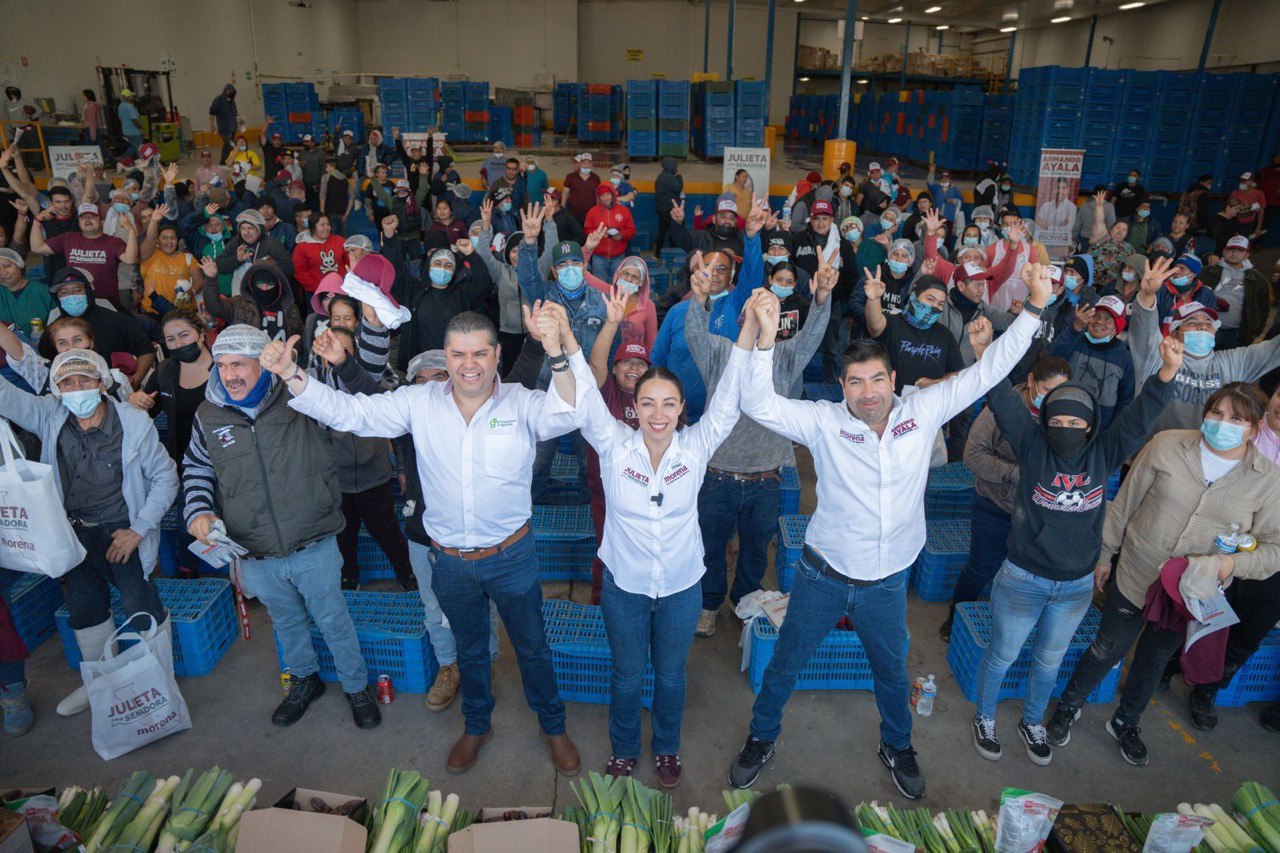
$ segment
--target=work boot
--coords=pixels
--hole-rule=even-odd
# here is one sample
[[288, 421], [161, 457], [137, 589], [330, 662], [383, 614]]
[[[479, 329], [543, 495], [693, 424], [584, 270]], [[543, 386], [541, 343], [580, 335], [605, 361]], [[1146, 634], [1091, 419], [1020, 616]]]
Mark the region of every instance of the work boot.
[[[107, 643], [117, 629], [113, 620], [109, 618], [98, 625], [74, 630], [75, 639], [83, 661], [97, 661], [102, 657]], [[75, 716], [90, 707], [86, 688], [82, 685], [61, 701], [55, 709], [60, 716]]]
[[273, 713], [271, 720], [277, 726], [290, 726], [302, 718], [311, 703], [325, 692], [325, 685], [317, 672], [306, 676], [293, 675], [290, 680], [289, 692]]
[[481, 749], [486, 742], [491, 739], [493, 732], [492, 728], [482, 735], [475, 735], [464, 733], [455, 744], [449, 753], [446, 764], [446, 769], [449, 773], [456, 774], [463, 773], [472, 768], [477, 761]]
[[433, 684], [427, 695], [426, 706], [429, 711], [436, 712], [442, 712], [450, 706], [458, 694], [460, 682], [459, 666], [455, 663], [440, 666]]
[[358, 727], [364, 729], [377, 728], [381, 721], [381, 714], [376, 701], [367, 686], [358, 691], [344, 694], [351, 709], [353, 720]]
[[577, 748], [567, 734], [549, 735], [543, 733], [542, 738], [549, 746], [552, 760], [559, 774], [566, 776], [576, 776], [580, 770], [580, 758]]
[[1189, 709], [1192, 722], [1195, 729], [1207, 731], [1214, 729], [1219, 721], [1214, 704], [1218, 688], [1213, 685], [1197, 685], [1192, 690], [1189, 697]]
[[18, 737], [27, 733], [34, 725], [34, 712], [26, 693], [26, 681], [19, 681], [14, 683], [0, 686], [0, 711], [3, 715], [3, 732], [6, 737]]
[[714, 635], [716, 629], [717, 611], [711, 610], [702, 610], [698, 619], [695, 631], [695, 636], [702, 637], [709, 637]]

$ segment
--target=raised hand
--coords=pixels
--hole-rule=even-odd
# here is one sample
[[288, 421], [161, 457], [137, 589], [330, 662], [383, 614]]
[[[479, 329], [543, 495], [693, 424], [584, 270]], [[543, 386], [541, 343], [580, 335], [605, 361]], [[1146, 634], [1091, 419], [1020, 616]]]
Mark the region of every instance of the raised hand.
[[558, 198], [553, 192], [546, 196], [543, 215], [544, 221], [550, 221], [558, 211], [560, 206]]
[[469, 238], [463, 238], [458, 240], [454, 246], [454, 250], [468, 256], [476, 250], [472, 242]]
[[1009, 225], [1005, 230], [1005, 237], [1008, 242], [1012, 244], [1017, 244], [1022, 242], [1025, 232], [1024, 226], [1020, 220]]
[[935, 256], [933, 257], [927, 257], [922, 260], [920, 267], [920, 274], [925, 275], [934, 275], [937, 267], [938, 258]]
[[9, 201], [17, 212], [19, 218], [25, 217], [29, 211], [29, 207], [26, 201], [20, 198]]
[[534, 203], [526, 206], [521, 215], [521, 226], [526, 242], [535, 244], [542, 230], [543, 222], [543, 208], [541, 204]]
[[936, 209], [932, 209], [923, 216], [926, 226], [926, 231], [927, 235], [935, 235], [941, 233], [944, 229], [943, 220]]
[[608, 228], [603, 222], [589, 234], [588, 234], [583, 246], [584, 254], [589, 254], [594, 252], [596, 248], [606, 235]]
[[685, 203], [683, 198], [674, 202], [670, 214], [671, 222], [679, 223], [683, 223], [685, 219]]
[[347, 354], [336, 334], [327, 329], [314, 338], [312, 345], [312, 351], [330, 365], [336, 367], [343, 363], [347, 358]]
[[757, 297], [754, 309], [755, 316], [760, 328], [760, 341], [770, 346], [776, 338], [779, 326], [780, 316], [780, 301], [772, 292], [761, 289], [757, 291]]
[[1172, 257], [1163, 257], [1157, 259], [1150, 264], [1140, 283], [1140, 295], [1154, 298], [1176, 262]]
[[706, 268], [701, 266], [690, 273], [690, 290], [693, 296], [701, 302], [706, 300], [710, 295], [712, 288], [712, 281], [710, 273]]
[[293, 335], [285, 342], [274, 340], [270, 341], [259, 356], [260, 366], [282, 378], [287, 378], [293, 375], [297, 369], [296, 359], [294, 353], [294, 348], [300, 340], [300, 335]]
[[491, 226], [493, 206], [492, 198], [485, 198], [480, 205], [480, 218], [486, 229]]
[[838, 245], [829, 253], [825, 253], [821, 250], [817, 251], [818, 263], [818, 268], [810, 281], [810, 291], [817, 302], [823, 303], [838, 283], [840, 271], [832, 265], [839, 250]]
[[694, 213], [695, 217], [701, 217], [704, 215], [704, 211], [700, 205], [695, 205]]
[[1184, 344], [1171, 335], [1163, 337], [1159, 345], [1159, 353], [1162, 363], [1162, 367], [1158, 375], [1161, 380], [1167, 382], [1172, 380], [1183, 363], [1184, 351]]
[[1073, 328], [1077, 333], [1083, 331], [1089, 324], [1096, 310], [1090, 305], [1082, 303], [1076, 309], [1073, 321]]
[[383, 234], [386, 239], [390, 239], [394, 237], [398, 228], [399, 223], [398, 216], [391, 214], [384, 217], [381, 223]]
[[177, 163], [172, 163], [165, 167], [162, 173], [163, 183], [164, 186], [171, 186], [176, 183], [179, 170]]
[[880, 276], [879, 269], [873, 270], [864, 267], [864, 291], [868, 301], [880, 300], [883, 296], [887, 287]]
[[749, 210], [746, 220], [746, 234], [749, 236], [755, 236], [763, 228], [769, 217], [769, 212], [767, 201], [763, 199], [756, 199]]
[[889, 232], [885, 231], [881, 231], [871, 239], [888, 249], [891, 242], [891, 236]]
[[1026, 264], [1023, 269], [1025, 274], [1027, 267], [1033, 267], [1032, 280], [1027, 283], [1030, 293], [1030, 303], [1037, 307], [1042, 309], [1047, 306], [1052, 294], [1052, 283], [1050, 265]]
[[1107, 194], [1105, 190], [1100, 190], [1093, 195], [1094, 203], [1101, 208], [1106, 202], [1106, 196]]
[[201, 269], [205, 276], [209, 278], [215, 278], [219, 275], [215, 260], [211, 257], [203, 257], [200, 262]]
[[989, 320], [984, 316], [978, 315], [968, 324], [967, 329], [970, 343], [976, 353], [980, 354], [991, 342], [993, 334], [993, 329]]
[[167, 204], [163, 203], [153, 209], [151, 224], [156, 224], [164, 219], [168, 219], [172, 211]]
[[253, 252], [252, 247], [244, 243], [237, 246], [236, 253], [237, 261], [241, 263], [248, 261], [252, 258]]
[[216, 203], [210, 202], [205, 206], [204, 211], [206, 219], [215, 215], [218, 213], [218, 207]]
[[619, 324], [625, 319], [627, 312], [628, 295], [615, 285], [611, 289], [610, 294], [605, 298], [606, 316], [606, 321], [611, 324]]
[[776, 212], [771, 211], [765, 223], [765, 229], [770, 230], [776, 229], [778, 227], [780, 220], [780, 214]]

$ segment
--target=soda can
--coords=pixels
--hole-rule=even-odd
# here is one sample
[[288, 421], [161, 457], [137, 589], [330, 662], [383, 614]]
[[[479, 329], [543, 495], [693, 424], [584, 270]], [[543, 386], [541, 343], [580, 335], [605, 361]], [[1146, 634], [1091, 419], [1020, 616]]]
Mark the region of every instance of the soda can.
[[909, 702], [912, 707], [916, 706], [924, 686], [925, 678], [921, 677], [917, 677], [911, 687]]
[[42, 334], [45, 328], [45, 323], [40, 317], [30, 319], [31, 338], [34, 340], [39, 338]]
[[378, 701], [382, 704], [390, 704], [394, 698], [394, 690], [389, 675], [383, 674], [377, 678], [377, 693]]
[[1238, 551], [1247, 552], [1256, 550], [1258, 544], [1256, 538], [1249, 534], [1239, 534], [1237, 542]]
[[290, 691], [291, 683], [291, 676], [290, 669], [287, 667], [281, 671], [280, 675], [283, 693], [286, 697]]

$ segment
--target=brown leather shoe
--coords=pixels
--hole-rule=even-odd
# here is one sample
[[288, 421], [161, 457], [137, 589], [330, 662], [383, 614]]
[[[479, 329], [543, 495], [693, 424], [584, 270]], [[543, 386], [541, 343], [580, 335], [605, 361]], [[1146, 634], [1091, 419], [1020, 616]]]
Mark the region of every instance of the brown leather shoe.
[[567, 734], [552, 736], [542, 733], [541, 737], [550, 747], [552, 761], [559, 773], [566, 776], [576, 776], [580, 771], [580, 758], [577, 748]]
[[455, 744], [449, 754], [446, 765], [446, 770], [453, 775], [463, 773], [475, 766], [482, 746], [493, 736], [492, 728], [484, 734], [479, 736], [464, 733]]
[[435, 680], [427, 695], [426, 706], [429, 711], [436, 712], [442, 712], [452, 704], [459, 690], [460, 676], [456, 663], [439, 667]]

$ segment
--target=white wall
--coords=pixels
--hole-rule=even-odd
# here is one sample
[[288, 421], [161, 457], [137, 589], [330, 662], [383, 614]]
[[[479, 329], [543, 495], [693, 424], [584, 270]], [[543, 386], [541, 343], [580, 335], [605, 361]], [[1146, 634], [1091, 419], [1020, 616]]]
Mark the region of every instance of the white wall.
[[55, 97], [59, 110], [78, 112], [82, 88], [98, 88], [97, 66], [129, 66], [158, 71], [166, 54], [177, 62], [172, 82], [175, 106], [192, 119], [193, 129], [208, 129], [208, 105], [230, 79], [237, 83], [239, 108], [252, 125], [262, 118], [261, 100], [255, 86], [245, 84], [253, 69], [253, 53], [248, 24], [252, 7], [260, 74], [315, 78], [317, 68], [346, 71], [357, 68], [356, 6], [353, 0], [310, 0], [313, 9], [291, 8], [285, 0], [202, 0], [198, 3], [157, 0], [114, 0], [110, 4], [77, 0], [8, 0], [3, 7], [4, 26], [0, 28], [0, 81], [16, 83], [27, 96]]

